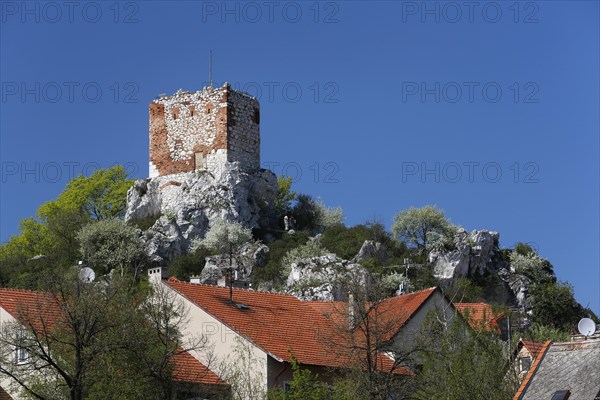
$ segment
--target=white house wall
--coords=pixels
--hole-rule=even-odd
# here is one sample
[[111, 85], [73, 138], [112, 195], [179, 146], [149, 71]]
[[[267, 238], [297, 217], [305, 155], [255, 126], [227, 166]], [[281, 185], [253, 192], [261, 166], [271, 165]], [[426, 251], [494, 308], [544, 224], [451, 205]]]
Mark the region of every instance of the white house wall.
[[396, 336], [395, 341], [397, 347], [410, 350], [415, 348], [417, 344], [417, 339], [420, 334], [422, 326], [430, 312], [441, 311], [445, 313], [448, 320], [456, 316], [454, 309], [443, 295], [439, 291], [435, 291], [429, 298], [409, 320]]
[[[10, 378], [0, 377], [0, 386], [15, 400], [20, 400], [23, 399], [16, 394], [20, 391], [15, 389], [12, 381]], [[16, 321], [14, 317], [4, 309], [0, 306], [0, 329], [4, 329], [7, 324], [12, 324]]]
[[256, 381], [260, 380], [266, 392], [268, 375], [267, 364], [268, 354], [264, 351], [220, 321], [186, 298], [166, 284], [162, 283], [162, 285], [175, 294], [177, 299], [183, 301], [186, 305], [188, 309], [188, 325], [181, 331], [185, 342], [205, 334], [209, 341], [209, 346], [213, 359], [208, 359], [204, 351], [191, 351], [190, 353], [207, 366], [224, 380], [226, 377], [221, 376], [221, 365], [225, 364], [229, 367], [236, 364], [236, 347], [238, 350], [240, 341], [245, 346], [249, 346], [252, 356], [257, 362], [259, 366], [251, 371]]

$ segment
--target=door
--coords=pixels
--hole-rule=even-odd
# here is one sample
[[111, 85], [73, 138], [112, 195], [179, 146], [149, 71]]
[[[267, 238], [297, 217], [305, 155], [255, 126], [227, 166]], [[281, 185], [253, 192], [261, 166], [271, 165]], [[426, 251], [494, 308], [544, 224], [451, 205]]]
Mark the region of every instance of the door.
[[203, 159], [204, 161], [203, 153], [201, 152], [197, 152], [196, 151], [194, 160], [195, 162], [195, 171], [199, 172], [204, 170]]

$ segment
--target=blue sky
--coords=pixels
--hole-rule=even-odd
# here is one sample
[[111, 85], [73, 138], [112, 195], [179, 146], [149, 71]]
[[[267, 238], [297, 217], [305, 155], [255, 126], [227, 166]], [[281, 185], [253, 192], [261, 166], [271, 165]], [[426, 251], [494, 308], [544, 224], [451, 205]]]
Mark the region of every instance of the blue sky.
[[213, 78], [257, 96], [261, 103], [262, 165], [295, 178], [295, 190], [321, 197], [327, 205], [343, 207], [349, 226], [375, 218], [390, 225], [394, 214], [407, 207], [435, 204], [444, 209], [451, 220], [467, 229], [488, 229], [500, 232], [501, 246], [510, 247], [519, 241], [532, 243], [555, 267], [559, 279], [573, 283], [578, 301], [600, 313], [599, 222], [599, 3], [595, 1], [479, 2], [342, 2], [100, 1], [75, 3], [1, 0], [0, 51], [1, 104], [0, 237], [3, 242], [18, 231], [18, 220], [32, 215], [40, 204], [57, 196], [71, 176], [119, 163], [126, 165], [136, 178], [148, 176], [148, 103], [160, 93], [200, 89], [208, 80], [208, 53], [213, 49]]

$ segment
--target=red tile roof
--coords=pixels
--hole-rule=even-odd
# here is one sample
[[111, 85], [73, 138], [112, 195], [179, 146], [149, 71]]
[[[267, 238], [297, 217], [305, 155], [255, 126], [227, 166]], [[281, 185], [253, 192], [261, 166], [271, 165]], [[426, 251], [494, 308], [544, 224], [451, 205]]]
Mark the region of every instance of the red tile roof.
[[[18, 289], [4, 288], [0, 288], [0, 306], [16, 319], [27, 325], [31, 325], [37, 332], [44, 333], [44, 328], [49, 329], [58, 322], [60, 321], [62, 313], [59, 302], [55, 296], [49, 293]], [[174, 367], [173, 373], [175, 380], [183, 382], [207, 384], [225, 384], [222, 380], [205, 366], [187, 352], [178, 353], [173, 359]]]
[[454, 303], [454, 305], [468, 321], [471, 328], [478, 329], [484, 328], [485, 330], [499, 332], [498, 322], [506, 315], [503, 313], [494, 312], [491, 305], [482, 302], [480, 303]]
[[16, 319], [27, 325], [32, 325], [36, 331], [43, 332], [44, 327], [48, 329], [60, 320], [61, 314], [60, 306], [55, 296], [49, 293], [32, 291], [19, 289], [0, 288], [0, 306], [4, 309]]
[[[341, 332], [335, 328], [335, 322], [340, 322], [340, 311], [348, 308], [341, 302], [304, 302], [290, 295], [233, 288], [234, 305], [229, 302], [229, 288], [183, 282], [173, 279], [163, 282], [211, 315], [254, 343], [275, 358], [286, 361], [291, 361], [291, 353], [302, 364], [336, 367], [348, 367], [352, 365], [353, 359], [351, 355], [335, 351], [330, 340]], [[399, 329], [436, 289], [430, 289], [405, 296], [399, 296], [382, 302], [384, 309], [396, 312], [386, 317]], [[382, 369], [393, 369], [393, 362], [391, 358], [380, 353], [378, 359]], [[405, 369], [398, 369], [402, 374], [411, 373]], [[240, 308], [235, 304], [244, 304], [246, 308]]]
[[525, 378], [522, 382], [518, 390], [514, 395], [513, 400], [517, 400], [521, 399], [525, 392], [541, 361], [544, 357], [543, 356], [551, 344], [551, 341], [546, 341], [543, 345], [539, 353], [540, 356], [536, 358], [531, 368], [528, 372]]
[[[382, 325], [386, 324], [392, 336], [396, 334], [436, 290], [437, 288], [433, 287], [428, 289], [408, 294], [388, 298], [376, 304], [370, 303], [366, 307], [373, 307], [368, 311], [373, 314], [377, 313], [378, 322]], [[347, 302], [335, 301], [311, 301], [306, 303], [317, 312], [329, 318], [347, 318], [349, 313], [349, 306]]]
[[198, 383], [210, 385], [226, 385], [226, 382], [224, 381], [206, 366], [189, 353], [182, 349], [173, 356], [171, 360], [173, 367], [173, 379], [179, 382]]
[[377, 312], [381, 321], [385, 323], [390, 327], [390, 339], [395, 335], [422, 306], [436, 291], [436, 287], [431, 288], [408, 294], [392, 297], [385, 300], [377, 307]]
[[538, 355], [542, 349], [544, 345], [544, 343], [525, 340], [521, 340], [523, 346], [527, 349], [534, 359], [537, 358]]

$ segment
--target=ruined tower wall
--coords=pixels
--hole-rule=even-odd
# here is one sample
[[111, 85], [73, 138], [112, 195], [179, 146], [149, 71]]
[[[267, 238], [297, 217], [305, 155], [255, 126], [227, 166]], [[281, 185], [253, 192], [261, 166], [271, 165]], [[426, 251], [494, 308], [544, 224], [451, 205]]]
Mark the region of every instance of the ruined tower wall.
[[228, 148], [227, 158], [229, 162], [239, 161], [242, 168], [250, 171], [254, 171], [260, 169], [260, 107], [258, 102], [255, 98], [240, 92], [230, 90], [228, 98], [228, 114], [227, 118], [228, 132]]
[[260, 110], [258, 101], [249, 95], [233, 90], [227, 84], [219, 88], [207, 87], [198, 92], [187, 92], [179, 91], [171, 96], [165, 96], [153, 101], [149, 108], [150, 127], [149, 132], [149, 165], [150, 177], [197, 171], [201, 169], [217, 173], [226, 162], [239, 162], [242, 169], [248, 171], [257, 171], [260, 167]]

